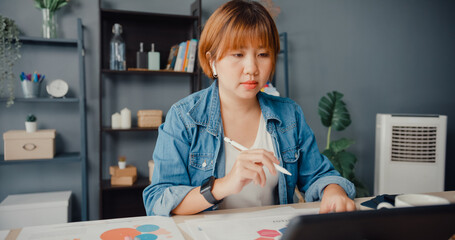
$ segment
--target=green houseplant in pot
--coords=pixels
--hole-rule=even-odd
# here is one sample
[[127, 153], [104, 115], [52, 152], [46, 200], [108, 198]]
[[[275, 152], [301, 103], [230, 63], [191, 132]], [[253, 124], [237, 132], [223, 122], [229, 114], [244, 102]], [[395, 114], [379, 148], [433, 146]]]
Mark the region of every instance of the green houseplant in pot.
[[15, 76], [13, 72], [13, 67], [15, 63], [21, 56], [19, 51], [22, 44], [19, 41], [19, 31], [14, 21], [6, 17], [0, 16], [0, 97], [4, 97], [7, 98], [6, 106], [9, 107], [14, 103], [15, 96], [14, 95], [14, 84]]
[[118, 161], [118, 165], [120, 169], [125, 169], [126, 167], [126, 157], [124, 156], [120, 156]]
[[328, 128], [327, 139], [327, 144], [325, 149], [322, 153], [330, 160], [337, 171], [339, 171], [342, 176], [352, 182], [356, 188], [356, 197], [362, 197], [369, 196], [368, 190], [364, 184], [355, 177], [354, 170], [357, 159], [354, 154], [345, 150], [348, 148], [355, 142], [349, 139], [343, 138], [331, 141], [331, 133], [332, 129], [339, 131], [346, 129], [351, 123], [350, 115], [346, 107], [346, 105], [342, 100], [343, 94], [336, 91], [328, 93], [320, 99], [318, 112], [321, 118], [321, 121], [324, 126]]
[[37, 124], [36, 120], [37, 120], [36, 116], [32, 114], [29, 114], [26, 119], [25, 126], [26, 128], [26, 132], [30, 133], [32, 132], [36, 132], [37, 128]]

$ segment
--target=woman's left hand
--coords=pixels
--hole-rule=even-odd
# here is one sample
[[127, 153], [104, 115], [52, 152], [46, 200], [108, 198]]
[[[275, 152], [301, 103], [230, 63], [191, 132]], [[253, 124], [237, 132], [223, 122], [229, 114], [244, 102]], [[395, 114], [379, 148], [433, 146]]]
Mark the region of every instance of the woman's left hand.
[[356, 210], [354, 201], [349, 198], [346, 194], [343, 188], [336, 184], [330, 184], [325, 187], [323, 195], [321, 202], [320, 209], [319, 213], [340, 212], [348, 211], [352, 211]]

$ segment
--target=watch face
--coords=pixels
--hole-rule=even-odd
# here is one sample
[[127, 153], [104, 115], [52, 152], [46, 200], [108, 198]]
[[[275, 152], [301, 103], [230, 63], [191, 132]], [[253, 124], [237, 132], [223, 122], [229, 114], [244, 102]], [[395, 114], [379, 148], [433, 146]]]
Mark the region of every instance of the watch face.
[[60, 79], [56, 79], [49, 83], [46, 87], [47, 93], [54, 97], [62, 97], [66, 95], [68, 91], [69, 88], [67, 83], [64, 80]]
[[211, 191], [212, 187], [212, 186], [214, 179], [212, 181], [212, 177], [205, 179], [202, 183], [201, 188], [200, 190], [201, 194], [207, 192], [207, 191]]

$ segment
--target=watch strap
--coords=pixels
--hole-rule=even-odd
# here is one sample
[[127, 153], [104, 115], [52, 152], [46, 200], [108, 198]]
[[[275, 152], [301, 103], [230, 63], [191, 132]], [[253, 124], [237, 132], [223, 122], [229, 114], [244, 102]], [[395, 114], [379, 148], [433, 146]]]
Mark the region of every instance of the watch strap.
[[210, 177], [204, 180], [201, 186], [200, 192], [206, 200], [208, 202], [211, 204], [218, 204], [223, 201], [221, 200], [216, 200], [211, 191], [212, 191], [214, 183], [214, 181], [217, 179], [213, 176]]

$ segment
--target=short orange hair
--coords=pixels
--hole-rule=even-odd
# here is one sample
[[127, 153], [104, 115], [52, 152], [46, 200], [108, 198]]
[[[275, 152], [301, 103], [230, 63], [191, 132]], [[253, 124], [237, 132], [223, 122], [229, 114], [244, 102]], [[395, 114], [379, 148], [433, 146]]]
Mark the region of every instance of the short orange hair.
[[[267, 10], [259, 3], [254, 1], [234, 0], [226, 3], [218, 8], [210, 17], [207, 21], [200, 38], [198, 53], [199, 62], [205, 74], [209, 77], [213, 79], [213, 73], [210, 64], [211, 60], [218, 60], [222, 58], [228, 50], [241, 48], [250, 44], [271, 50], [272, 64], [272, 76], [274, 72], [276, 60], [276, 56], [280, 50], [280, 46], [279, 35], [274, 21]], [[210, 60], [207, 56], [206, 53], [210, 53]]]

